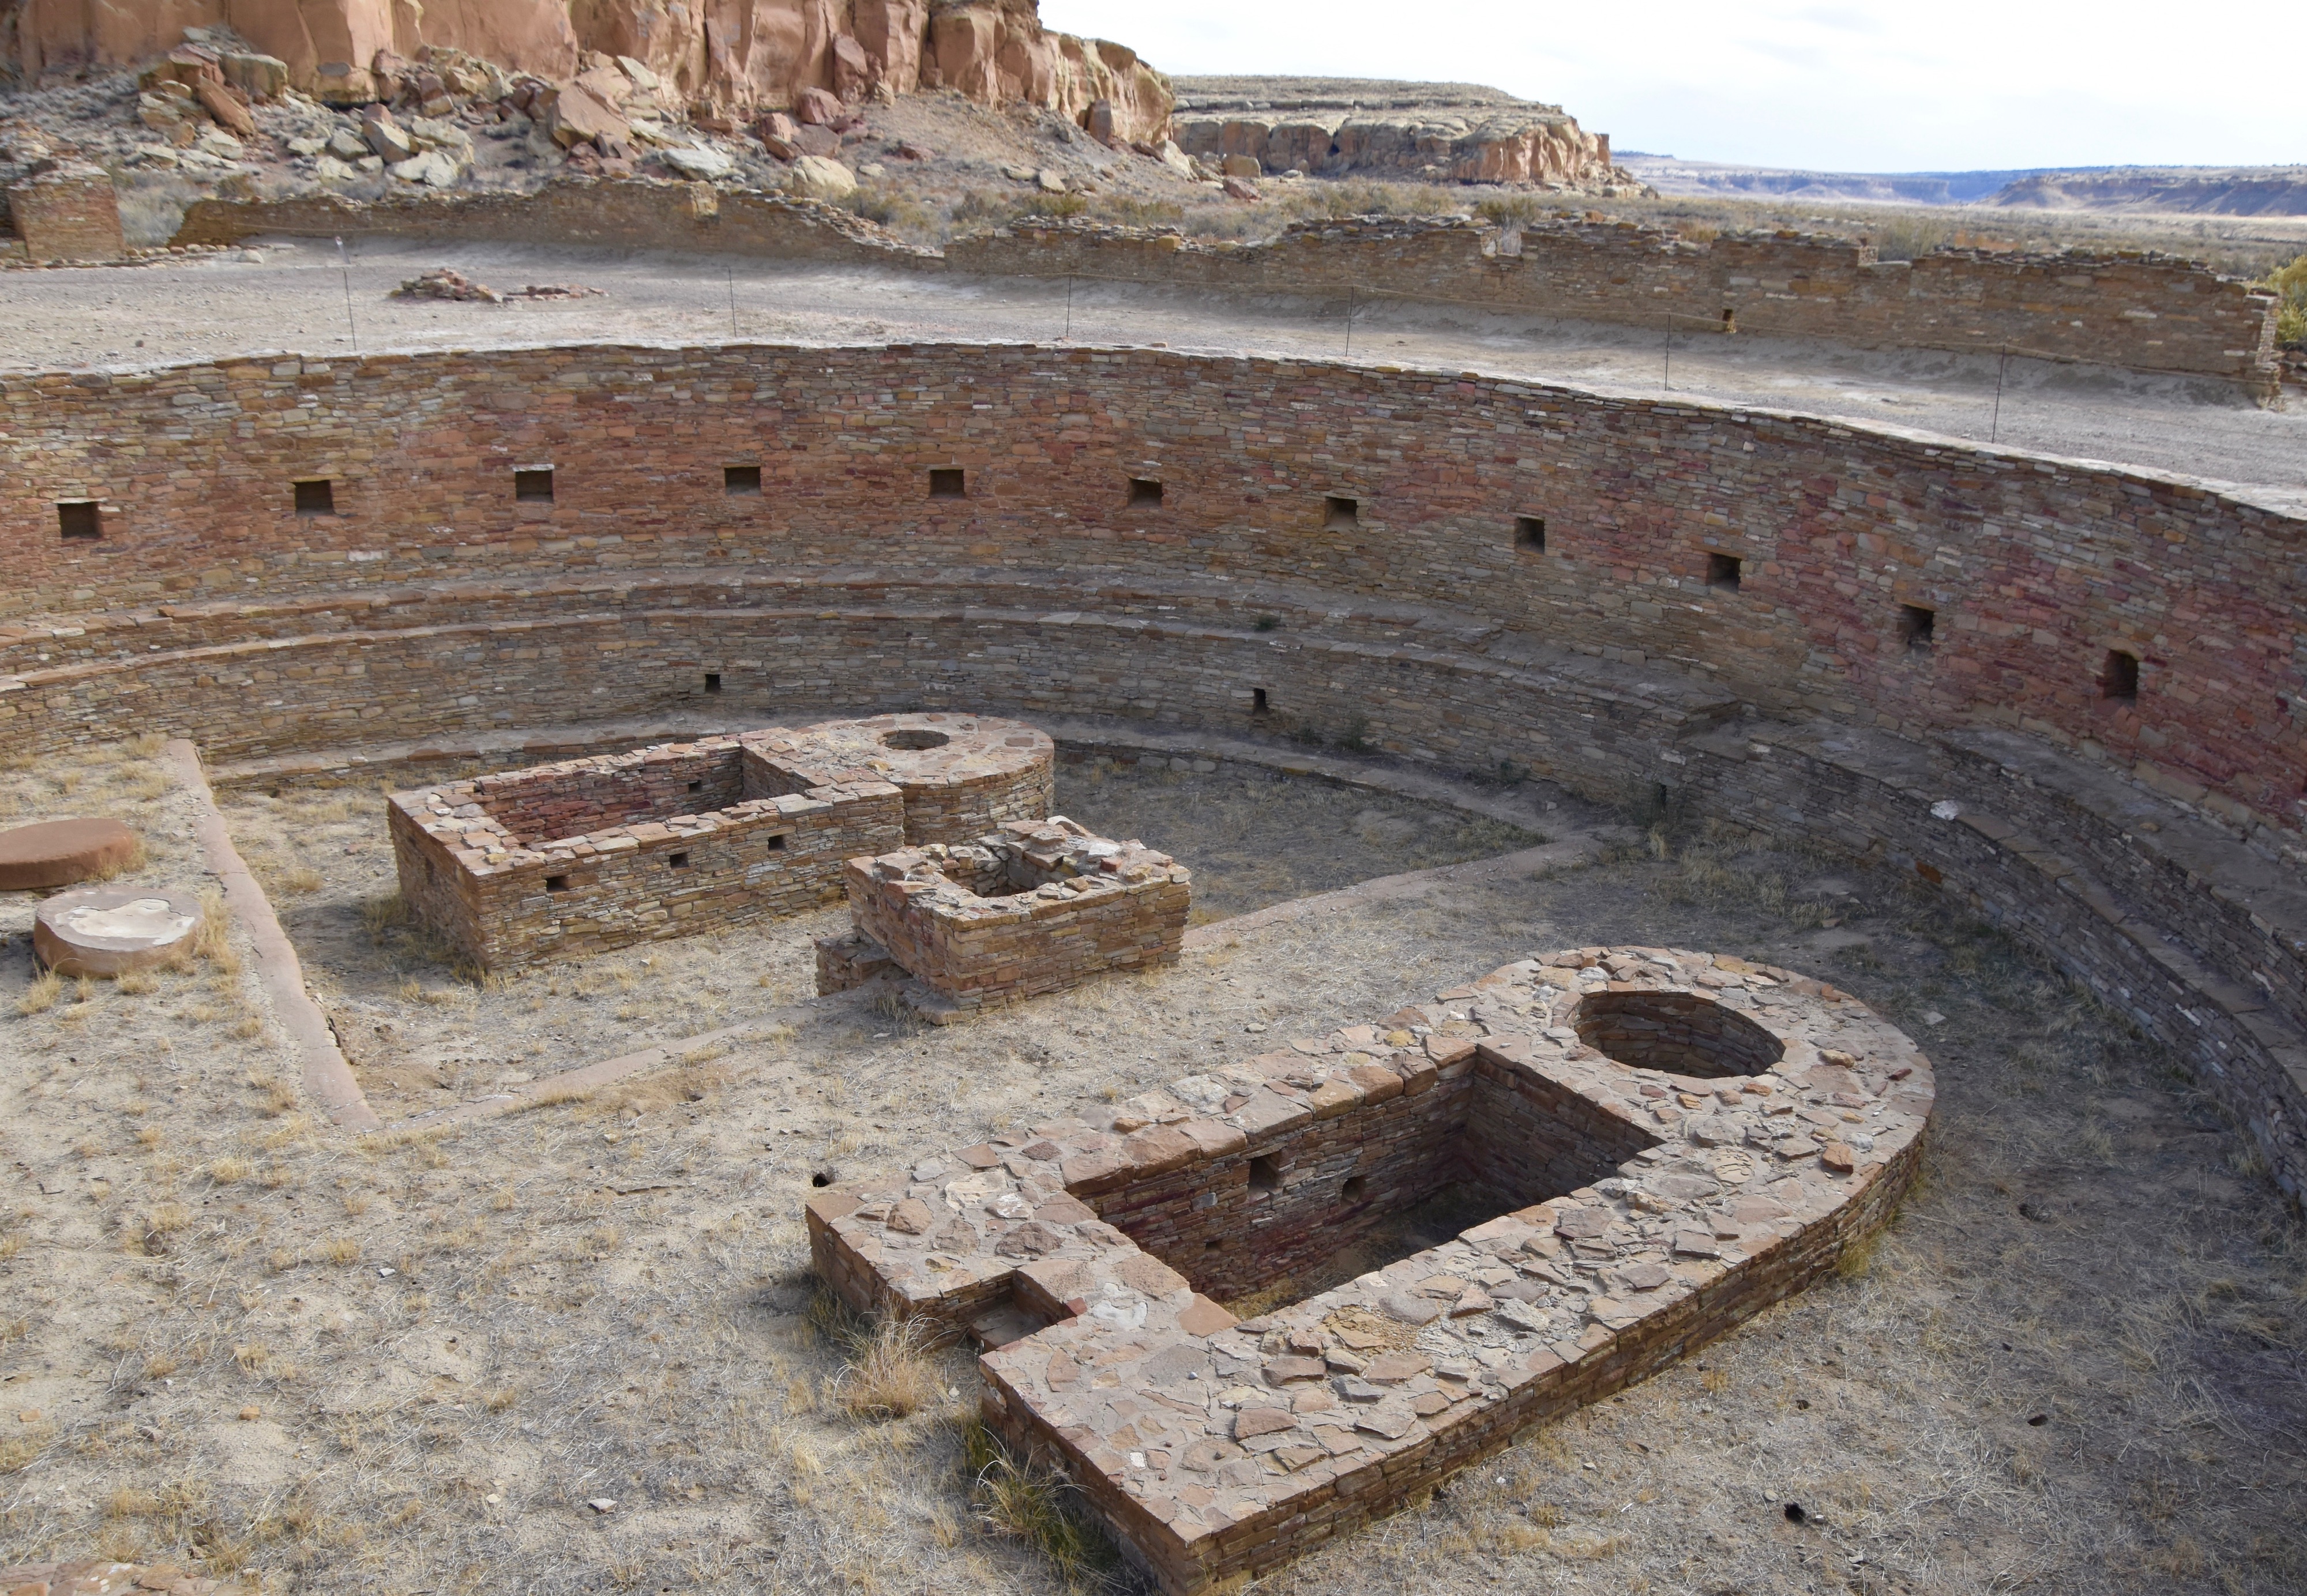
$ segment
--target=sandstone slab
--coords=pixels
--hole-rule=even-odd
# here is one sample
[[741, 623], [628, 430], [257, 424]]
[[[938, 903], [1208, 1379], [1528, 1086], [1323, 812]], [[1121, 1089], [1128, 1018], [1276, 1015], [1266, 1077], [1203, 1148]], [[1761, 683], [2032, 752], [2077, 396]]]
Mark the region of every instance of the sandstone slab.
[[42, 902], [35, 914], [33, 946], [40, 964], [64, 977], [112, 977], [163, 964], [186, 951], [202, 921], [199, 901], [184, 891], [150, 888], [82, 887], [60, 893]]
[[90, 880], [127, 865], [136, 855], [140, 840], [126, 824], [109, 819], [62, 819], [0, 832], [0, 891], [30, 890], [63, 886]]

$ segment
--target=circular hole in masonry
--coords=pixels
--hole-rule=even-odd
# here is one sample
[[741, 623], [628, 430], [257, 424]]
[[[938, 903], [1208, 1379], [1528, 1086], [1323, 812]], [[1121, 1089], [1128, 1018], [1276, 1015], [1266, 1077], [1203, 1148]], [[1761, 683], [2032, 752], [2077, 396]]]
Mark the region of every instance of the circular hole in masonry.
[[905, 729], [886, 732], [879, 739], [887, 748], [902, 751], [924, 751], [947, 746], [952, 740], [947, 734], [929, 730]]
[[1781, 1058], [1784, 1049], [1776, 1037], [1741, 1013], [1694, 994], [1668, 992], [1617, 992], [1591, 994], [1580, 998], [1574, 1027], [1582, 1042], [1621, 1064], [1705, 1080], [1761, 1074]]

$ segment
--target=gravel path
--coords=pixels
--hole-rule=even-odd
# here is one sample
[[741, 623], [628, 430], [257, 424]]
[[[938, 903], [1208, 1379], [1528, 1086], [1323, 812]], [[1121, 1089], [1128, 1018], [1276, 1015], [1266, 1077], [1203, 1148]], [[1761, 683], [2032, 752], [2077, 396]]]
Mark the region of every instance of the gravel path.
[[[279, 241], [264, 248], [145, 267], [25, 271], [6, 278], [12, 313], [0, 329], [0, 368], [142, 367], [253, 352], [339, 353], [488, 347], [591, 339], [674, 344], [742, 340], [777, 343], [1006, 341], [1155, 345], [1196, 352], [1351, 359], [1524, 377], [1630, 396], [1676, 396], [1845, 418], [1864, 423], [2075, 457], [2148, 466], [2253, 489], [2252, 498], [2307, 512], [2307, 403], [2279, 412], [2257, 408], [2224, 382], [2093, 371], [2012, 359], [1997, 405], [1997, 360], [1991, 355], [1860, 352], [1817, 343], [1678, 333], [1669, 352], [1660, 332], [1394, 302], [1358, 307], [1348, 355], [1345, 305], [1320, 299], [1228, 297], [1104, 283], [970, 278], [683, 255], [364, 239], [350, 245], [345, 269], [330, 243]], [[401, 280], [445, 264], [502, 289], [570, 282], [604, 290], [603, 296], [566, 303], [448, 303], [386, 298]]]

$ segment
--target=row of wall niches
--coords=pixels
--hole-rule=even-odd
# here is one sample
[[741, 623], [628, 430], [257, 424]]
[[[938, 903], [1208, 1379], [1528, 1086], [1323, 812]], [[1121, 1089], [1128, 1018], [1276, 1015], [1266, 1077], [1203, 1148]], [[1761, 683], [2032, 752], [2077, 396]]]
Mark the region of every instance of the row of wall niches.
[[[2126, 650], [2107, 651], [2098, 678], [2098, 696], [2111, 701], [2136, 701], [2140, 690], [2140, 657]], [[81, 499], [56, 502], [59, 534], [65, 541], [101, 541], [104, 536], [100, 500]], [[1897, 631], [1907, 650], [1921, 655], [1934, 652], [1937, 640], [1937, 610], [1925, 605], [1898, 604]], [[510, 473], [511, 499], [518, 504], [556, 503], [555, 474], [551, 465], [518, 467]], [[338, 514], [334, 479], [308, 477], [290, 482], [295, 514], [322, 517]], [[1702, 550], [1704, 585], [1719, 592], [1737, 592], [1743, 585], [1745, 558], [1716, 550]], [[1351, 495], [1322, 495], [1322, 525], [1325, 531], [1351, 531], [1361, 525], [1362, 500]], [[965, 467], [936, 467], [926, 470], [927, 499], [964, 500], [970, 497], [969, 474]], [[1548, 525], [1543, 516], [1522, 515], [1512, 517], [1512, 546], [1522, 555], [1548, 553]], [[729, 498], [757, 498], [762, 494], [762, 471], [758, 465], [732, 465], [723, 467], [723, 491]], [[1141, 511], [1159, 510], [1164, 504], [1164, 484], [1155, 478], [1127, 477], [1122, 500], [1126, 508]]]

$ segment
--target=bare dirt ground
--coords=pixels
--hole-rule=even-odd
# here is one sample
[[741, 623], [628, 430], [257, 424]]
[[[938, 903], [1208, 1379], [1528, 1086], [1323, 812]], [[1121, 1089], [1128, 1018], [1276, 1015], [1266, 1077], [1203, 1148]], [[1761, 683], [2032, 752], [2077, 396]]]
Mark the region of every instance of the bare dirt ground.
[[[2255, 408], [2223, 384], [2011, 361], [2000, 380], [1993, 355], [1856, 351], [1787, 340], [1677, 334], [1669, 350], [1659, 331], [1385, 302], [1356, 309], [1350, 335], [1343, 301], [1227, 298], [1105, 283], [981, 279], [817, 268], [720, 258], [362, 240], [342, 269], [330, 243], [285, 241], [242, 254], [141, 267], [18, 272], [6, 278], [15, 312], [0, 329], [0, 368], [139, 368], [262, 350], [313, 354], [521, 346], [588, 339], [677, 346], [744, 341], [812, 346], [960, 340], [1122, 345], [1473, 371], [1575, 385], [1609, 395], [1677, 397], [1814, 414], [2068, 457], [2128, 462], [2250, 487], [2285, 504], [2307, 505], [2307, 402], [2280, 412]], [[493, 305], [389, 299], [395, 286], [441, 264], [502, 287], [570, 281], [605, 290], [601, 299]]]
[[[227, 795], [221, 803], [237, 848], [264, 886], [373, 1106], [389, 1121], [507, 1089], [562, 1071], [773, 1011], [792, 1024], [814, 992], [814, 939], [848, 929], [845, 906], [730, 933], [637, 946], [599, 958], [477, 981], [459, 971], [448, 950], [401, 909], [380, 792], [290, 788], [276, 798], [258, 791]], [[1377, 876], [1511, 851], [1544, 840], [1496, 821], [1316, 781], [1184, 778], [1179, 772], [1098, 761], [1063, 769], [1058, 808], [1102, 833], [1149, 841], [1195, 869], [1198, 924]]]
[[[1392, 1519], [1265, 1582], [1272, 1592], [2294, 1592], [2307, 1578], [2295, 1503], [2307, 1481], [2307, 1266], [2297, 1229], [2240, 1137], [2157, 1052], [1918, 887], [1721, 840], [1659, 838], [1655, 849], [1542, 880], [1497, 880], [1217, 936], [1178, 967], [932, 1031], [895, 1020], [863, 993], [804, 1005], [790, 1030], [613, 1088], [436, 1132], [349, 1138], [313, 1123], [279, 1077], [279, 1037], [231, 954], [139, 992], [103, 982], [0, 1017], [0, 1154], [12, 1174], [0, 1250], [0, 1561], [89, 1550], [260, 1572], [281, 1592], [1048, 1592], [1068, 1579], [1020, 1529], [1049, 1537], [1050, 1515], [977, 1481], [967, 1361], [938, 1354], [919, 1410], [879, 1422], [845, 1411], [849, 1341], [811, 1302], [800, 1206], [818, 1172], [845, 1176], [1166, 1081], [1222, 1055], [1389, 1010], [1536, 948], [1623, 940], [1715, 948], [1814, 970], [1878, 1003], [1933, 1051], [1942, 1090], [1927, 1178], [1871, 1254], [1664, 1376], [1537, 1434]], [[0, 792], [28, 814], [61, 801], [120, 812], [156, 835], [155, 879], [189, 875], [146, 753], [103, 750], [79, 765], [5, 772]], [[1274, 892], [1416, 862], [1445, 826], [1384, 811], [1340, 853], [1336, 789], [1325, 789], [1266, 844], [1289, 857]], [[1229, 796], [1195, 777], [1110, 786], [1083, 810], [1165, 824]], [[27, 992], [24, 900], [8, 903], [8, 991]], [[758, 1011], [779, 994], [731, 986], [731, 1011]], [[1127, 1583], [1092, 1554], [1074, 1584]]]

